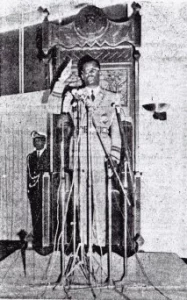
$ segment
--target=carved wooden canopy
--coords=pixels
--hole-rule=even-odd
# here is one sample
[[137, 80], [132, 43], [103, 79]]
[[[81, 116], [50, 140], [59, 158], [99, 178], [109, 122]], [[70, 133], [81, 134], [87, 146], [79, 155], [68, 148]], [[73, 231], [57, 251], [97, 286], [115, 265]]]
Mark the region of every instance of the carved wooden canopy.
[[140, 34], [141, 30], [141, 17], [139, 13], [140, 5], [135, 3], [132, 4], [133, 11], [132, 15], [123, 22], [109, 20], [107, 16], [102, 9], [92, 5], [89, 5], [83, 8], [74, 18], [69, 24], [62, 25], [58, 22], [50, 22], [45, 19], [43, 23], [38, 27], [37, 36], [37, 46], [39, 53], [47, 54], [55, 47], [65, 50], [92, 48], [94, 49], [123, 47], [129, 43], [134, 46], [140, 46], [141, 38]]

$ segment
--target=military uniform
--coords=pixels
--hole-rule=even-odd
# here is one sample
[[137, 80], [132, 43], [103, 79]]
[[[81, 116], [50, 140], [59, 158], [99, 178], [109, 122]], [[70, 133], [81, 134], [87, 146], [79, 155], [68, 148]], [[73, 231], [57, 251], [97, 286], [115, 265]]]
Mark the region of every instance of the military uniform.
[[[107, 192], [106, 177], [106, 154], [97, 135], [96, 129], [93, 124], [93, 120], [100, 135], [105, 148], [109, 155], [118, 162], [120, 161], [121, 145], [121, 138], [114, 104], [119, 103], [119, 94], [104, 90], [99, 87], [94, 91], [94, 100], [93, 102], [90, 88], [86, 87], [77, 92], [80, 94], [79, 101], [74, 100], [70, 95], [65, 96], [63, 106], [63, 112], [68, 113], [73, 121], [74, 127], [74, 134], [71, 140], [70, 150], [69, 155], [70, 167], [73, 171], [74, 175], [74, 200], [80, 208], [80, 232], [81, 242], [87, 245], [87, 232], [88, 228], [87, 217], [87, 195], [88, 191], [87, 186], [87, 178], [90, 177], [91, 194], [93, 211], [92, 215], [93, 233], [93, 243], [97, 245], [104, 246], [106, 245], [106, 199]], [[87, 111], [88, 109], [89, 121], [89, 144], [87, 138], [88, 123], [87, 116]], [[89, 154], [89, 174], [88, 171], [88, 152]], [[76, 92], [72, 91], [71, 95], [74, 93], [76, 99]]]
[[48, 150], [44, 149], [39, 157], [38, 154], [36, 150], [31, 153], [27, 156], [27, 192], [31, 207], [31, 212], [33, 229], [34, 241], [35, 244], [40, 245], [42, 242], [42, 176], [44, 172], [49, 172], [50, 167], [49, 162], [49, 155]]

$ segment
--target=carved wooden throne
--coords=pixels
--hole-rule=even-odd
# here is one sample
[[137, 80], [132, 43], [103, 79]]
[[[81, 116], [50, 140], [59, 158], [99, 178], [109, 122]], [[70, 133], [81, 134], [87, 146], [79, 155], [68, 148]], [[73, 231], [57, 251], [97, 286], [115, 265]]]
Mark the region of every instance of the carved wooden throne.
[[[99, 60], [101, 67], [101, 77], [102, 87], [109, 90], [121, 93], [121, 104], [123, 111], [122, 119], [125, 137], [128, 142], [128, 146], [134, 179], [134, 185], [131, 189], [131, 200], [132, 204], [128, 211], [128, 222], [132, 239], [140, 232], [140, 179], [138, 167], [138, 150], [139, 142], [138, 138], [139, 126], [139, 66], [138, 68], [140, 54], [136, 48], [140, 46], [141, 22], [141, 17], [139, 13], [140, 8], [139, 4], [133, 3], [132, 6], [133, 12], [130, 17], [124, 16], [123, 21], [110, 20], [103, 10], [97, 7], [90, 5], [86, 6], [75, 16], [62, 22], [49, 22], [46, 18], [37, 30], [37, 39], [38, 57], [44, 60], [52, 78], [60, 64], [68, 57], [73, 60], [73, 72], [69, 82], [70, 84], [80, 86], [80, 80], [77, 73], [77, 62], [83, 55], [87, 54]], [[51, 173], [58, 173], [58, 144], [56, 131], [56, 115], [50, 116], [49, 141], [51, 164]], [[53, 186], [58, 185], [58, 180], [54, 177]], [[52, 193], [53, 203], [56, 196]], [[124, 226], [119, 224], [118, 231]], [[122, 156], [122, 161], [125, 156], [125, 149]]]

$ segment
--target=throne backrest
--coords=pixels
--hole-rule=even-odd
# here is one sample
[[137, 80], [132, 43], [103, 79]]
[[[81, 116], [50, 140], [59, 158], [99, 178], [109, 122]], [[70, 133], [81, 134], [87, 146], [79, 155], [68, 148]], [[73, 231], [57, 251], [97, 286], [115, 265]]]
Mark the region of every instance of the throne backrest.
[[[77, 63], [80, 58], [87, 54], [98, 60], [101, 65], [101, 86], [105, 89], [121, 93], [121, 105], [126, 108], [126, 113], [130, 115], [134, 120], [135, 82], [135, 58], [137, 57], [135, 47], [140, 45], [140, 32], [141, 18], [139, 14], [139, 5], [133, 2], [133, 14], [128, 18], [125, 13], [123, 20], [119, 21], [111, 20], [105, 10], [92, 5], [88, 5], [83, 8], [79, 12], [74, 18], [70, 18], [70, 21], [64, 20], [61, 23], [57, 22], [48, 22], [46, 18], [37, 34], [37, 43], [39, 52], [43, 51], [46, 53], [56, 53], [52, 59], [53, 75], [60, 64], [67, 58], [73, 59], [73, 73], [69, 81], [69, 83], [75, 86], [81, 84], [77, 74]], [[40, 48], [42, 44], [42, 49]]]
[[[124, 121], [127, 131], [129, 147], [131, 151], [133, 164], [135, 167], [136, 152], [138, 117], [138, 102], [137, 98], [138, 84], [138, 69], [137, 67], [139, 55], [135, 47], [140, 45], [141, 16], [139, 14], [139, 5], [133, 2], [133, 14], [128, 18], [126, 14], [123, 20], [119, 21], [111, 20], [105, 12], [101, 9], [92, 5], [87, 5], [75, 16], [62, 22], [49, 22], [45, 19], [37, 32], [37, 42], [39, 54], [46, 53], [51, 56], [51, 79], [54, 77], [55, 73], [64, 60], [68, 59], [72, 59], [73, 63], [73, 71], [68, 83], [74, 86], [79, 86], [81, 83], [77, 70], [77, 64], [80, 58], [87, 54], [98, 60], [101, 66], [101, 86], [105, 89], [120, 93], [121, 97], [121, 106], [123, 110]], [[51, 160], [54, 156], [52, 150], [51, 152]]]

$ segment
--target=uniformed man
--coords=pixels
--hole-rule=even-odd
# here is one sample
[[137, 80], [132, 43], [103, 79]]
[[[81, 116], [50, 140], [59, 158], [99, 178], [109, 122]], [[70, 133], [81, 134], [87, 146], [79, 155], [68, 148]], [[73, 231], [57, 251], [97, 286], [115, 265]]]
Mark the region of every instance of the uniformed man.
[[[70, 143], [69, 160], [69, 169], [73, 171], [74, 193], [74, 200], [79, 208], [80, 223], [79, 225], [81, 242], [88, 246], [88, 229], [91, 216], [92, 232], [92, 243], [104, 247], [106, 244], [106, 230], [107, 226], [106, 215], [106, 201], [107, 191], [106, 178], [107, 174], [106, 169], [106, 150], [111, 157], [115, 166], [120, 162], [121, 146], [121, 137], [116, 114], [115, 105], [120, 103], [119, 94], [105, 90], [100, 87], [100, 62], [87, 55], [78, 60], [78, 74], [82, 81], [82, 86], [79, 88], [70, 89], [65, 94], [63, 98], [63, 103], [61, 113], [69, 115], [74, 128], [72, 138]], [[57, 101], [60, 84], [60, 80], [56, 83], [57, 89], [55, 87], [49, 98], [49, 103], [52, 108], [60, 107]], [[91, 198], [92, 213], [89, 216], [88, 207], [88, 198]], [[102, 140], [102, 144], [98, 137], [97, 130]], [[69, 64], [66, 72], [69, 76]], [[52, 105], [54, 100], [55, 106]]]
[[32, 223], [33, 229], [34, 244], [41, 247], [42, 239], [42, 176], [45, 172], [49, 172], [50, 165], [49, 162], [49, 154], [46, 148], [46, 136], [44, 133], [40, 133], [35, 131], [33, 131], [31, 135], [33, 139], [33, 145], [35, 149], [32, 153], [28, 154], [27, 159], [27, 190], [31, 208]]

